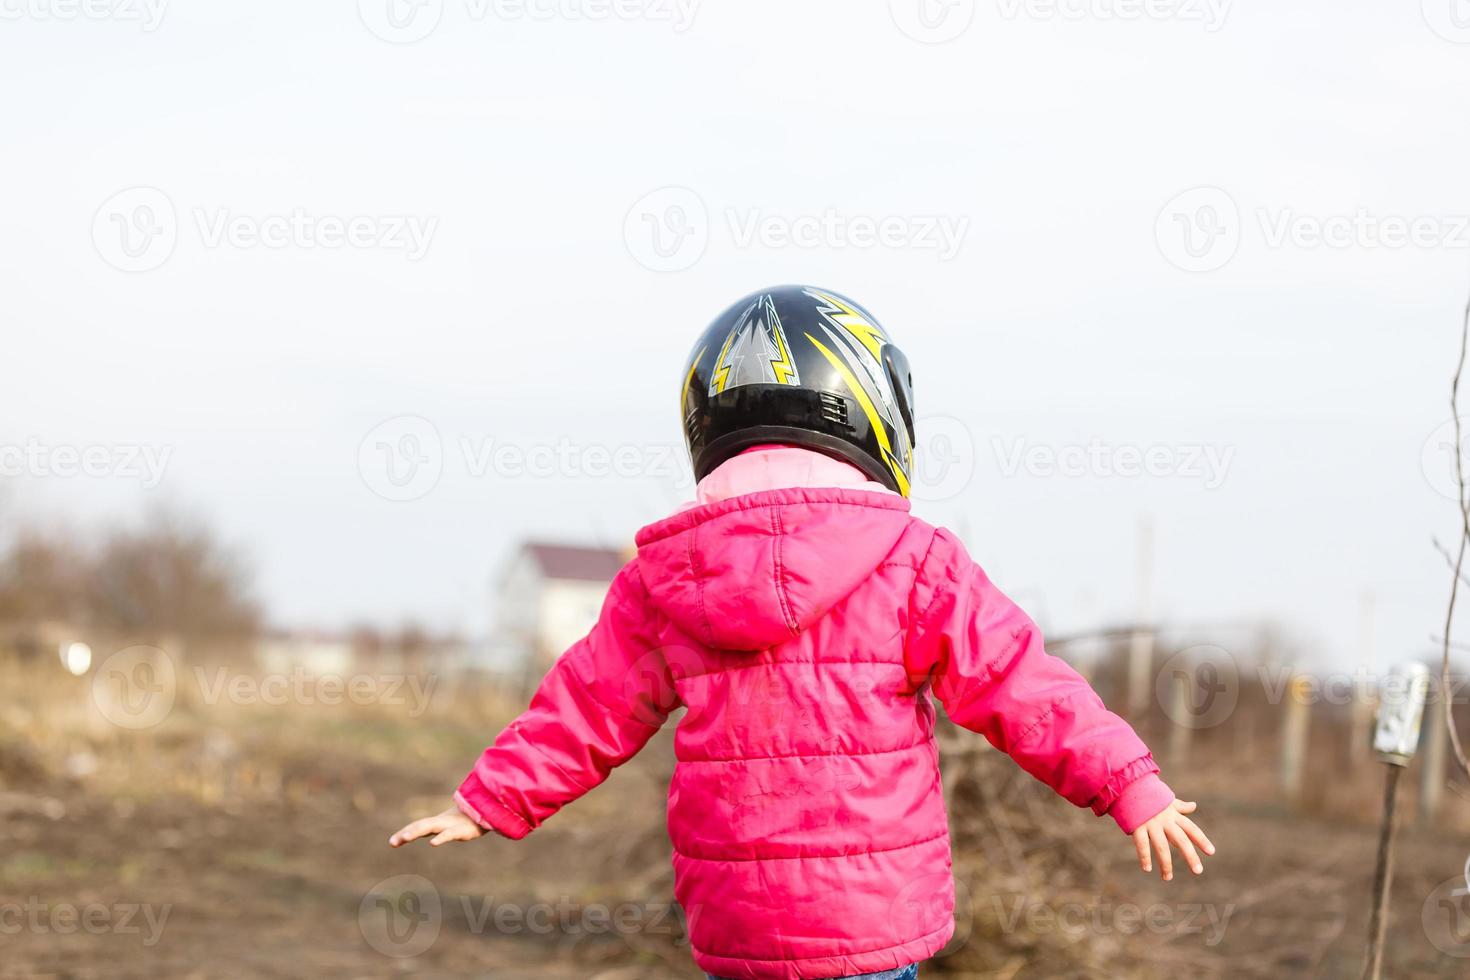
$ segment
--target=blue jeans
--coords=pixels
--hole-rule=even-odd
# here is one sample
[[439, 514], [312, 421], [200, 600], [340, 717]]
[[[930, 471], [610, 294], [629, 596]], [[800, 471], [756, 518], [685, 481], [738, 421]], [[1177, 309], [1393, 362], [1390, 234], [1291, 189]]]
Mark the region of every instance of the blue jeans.
[[[840, 978], [840, 980], [917, 980], [918, 974], [918, 963], [904, 968], [868, 974], [846, 978]], [[709, 980], [720, 980], [722, 979], [709, 975]]]

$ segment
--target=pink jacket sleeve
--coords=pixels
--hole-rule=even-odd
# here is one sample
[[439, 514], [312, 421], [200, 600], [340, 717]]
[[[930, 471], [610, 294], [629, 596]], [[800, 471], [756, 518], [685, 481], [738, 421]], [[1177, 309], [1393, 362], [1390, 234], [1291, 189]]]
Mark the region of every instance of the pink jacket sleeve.
[[1028, 616], [991, 583], [953, 535], [941, 529], [936, 535], [915, 584], [908, 656], [910, 677], [928, 678], [952, 721], [978, 733], [1071, 803], [1112, 815], [1127, 834], [1167, 807], [1175, 797], [1161, 779], [1148, 748], [1125, 721], [1109, 711], [1085, 680], [1067, 665], [1044, 651], [1040, 632]]
[[636, 566], [630, 562], [613, 581], [596, 626], [558, 659], [538, 688], [527, 711], [510, 724], [483, 754], [454, 796], [461, 809], [483, 827], [515, 839], [523, 838], [561, 808], [604, 781], [612, 769], [634, 756], [659, 729], [675, 705], [671, 679], [651, 637], [647, 596]]

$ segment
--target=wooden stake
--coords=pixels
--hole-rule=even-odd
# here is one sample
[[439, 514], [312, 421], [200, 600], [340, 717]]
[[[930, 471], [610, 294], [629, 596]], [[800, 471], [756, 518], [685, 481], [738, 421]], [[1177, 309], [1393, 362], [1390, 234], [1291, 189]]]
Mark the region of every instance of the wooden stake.
[[1403, 767], [1391, 763], [1388, 767], [1383, 814], [1374, 884], [1374, 903], [1367, 951], [1362, 976], [1363, 980], [1380, 980], [1387, 923], [1387, 914], [1393, 862], [1394, 827], [1396, 816], [1398, 786]]

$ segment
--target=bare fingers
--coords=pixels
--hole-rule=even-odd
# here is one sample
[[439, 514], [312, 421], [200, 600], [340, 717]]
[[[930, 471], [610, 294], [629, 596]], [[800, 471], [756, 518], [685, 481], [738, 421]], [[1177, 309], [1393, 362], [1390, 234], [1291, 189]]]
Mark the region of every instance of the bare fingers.
[[478, 828], [456, 825], [442, 831], [430, 840], [430, 846], [437, 847], [448, 842], [473, 840], [482, 835]]
[[438, 834], [446, 829], [448, 822], [443, 814], [420, 819], [410, 823], [392, 835], [389, 839], [390, 845], [396, 848], [430, 834]]
[[1205, 833], [1191, 820], [1186, 817], [1181, 817], [1178, 821], [1179, 825], [1194, 843], [1200, 847], [1206, 855], [1214, 856], [1215, 852], [1215, 847]]
[[1173, 864], [1172, 855], [1169, 843], [1162, 829], [1157, 825], [1151, 825], [1148, 829], [1148, 835], [1154, 851], [1158, 858], [1159, 870], [1163, 881], [1171, 881], [1173, 876]]
[[1164, 832], [1167, 838], [1178, 850], [1192, 872], [1197, 875], [1202, 874], [1203, 866], [1193, 844], [1182, 828], [1176, 823], [1165, 825]]

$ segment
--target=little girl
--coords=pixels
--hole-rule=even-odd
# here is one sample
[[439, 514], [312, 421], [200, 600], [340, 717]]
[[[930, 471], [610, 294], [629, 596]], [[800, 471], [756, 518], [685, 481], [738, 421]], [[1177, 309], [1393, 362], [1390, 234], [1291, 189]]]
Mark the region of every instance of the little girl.
[[1146, 745], [1068, 666], [1044, 652], [1038, 629], [989, 580], [954, 536], [910, 515], [914, 430], [912, 380], [906, 359], [867, 310], [831, 291], [789, 285], [764, 291], [731, 306], [699, 339], [681, 381], [683, 425], [698, 482], [696, 502], [637, 533], [637, 554], [614, 579], [597, 625], [554, 664], [525, 712], [485, 751], [445, 812], [409, 824], [389, 838], [394, 847], [433, 834], [431, 845], [474, 839], [489, 831], [521, 839], [637, 753], [677, 707], [676, 768], [667, 802], [678, 898], [686, 914], [695, 962], [715, 978], [908, 978], [950, 939], [954, 925], [950, 846], [938, 765], [933, 694], [954, 722], [979, 733], [1068, 800], [1112, 817], [1133, 840], [1144, 872], [1156, 854], [1163, 879], [1172, 878], [1171, 844], [1197, 875], [1214, 848], [1161, 778]]

